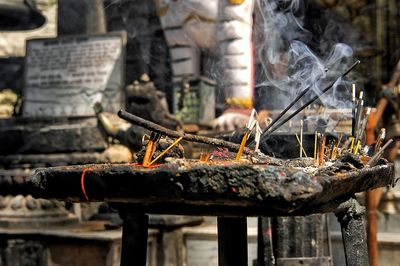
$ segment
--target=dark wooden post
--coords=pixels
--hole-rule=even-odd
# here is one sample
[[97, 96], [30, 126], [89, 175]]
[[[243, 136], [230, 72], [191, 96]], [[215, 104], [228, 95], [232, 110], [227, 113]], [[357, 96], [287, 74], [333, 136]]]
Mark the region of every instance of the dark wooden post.
[[370, 266], [379, 266], [379, 253], [378, 249], [377, 230], [378, 227], [377, 222], [377, 207], [379, 203], [380, 189], [376, 189], [372, 190], [366, 190], [366, 197], [367, 219], [367, 233], [368, 247]]
[[369, 261], [367, 243], [365, 225], [364, 220], [365, 208], [361, 206], [355, 199], [350, 199], [350, 200], [342, 204], [342, 208], [341, 208], [335, 213], [341, 226], [342, 235], [344, 247], [346, 262], [346, 266], [366, 266], [370, 265]]
[[146, 265], [147, 256], [147, 252], [148, 226], [148, 215], [143, 214], [139, 214], [133, 213], [128, 210], [120, 210], [120, 214], [123, 221], [122, 239], [121, 252], [121, 266], [129, 266], [133, 265], [144, 266]]
[[246, 217], [218, 217], [218, 250], [219, 266], [246, 266], [248, 263], [248, 256], [247, 233], [247, 222]]

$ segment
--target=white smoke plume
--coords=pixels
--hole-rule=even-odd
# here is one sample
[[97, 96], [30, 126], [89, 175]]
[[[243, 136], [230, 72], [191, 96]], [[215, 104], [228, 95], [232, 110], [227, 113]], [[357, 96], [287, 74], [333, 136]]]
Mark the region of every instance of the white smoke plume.
[[[324, 33], [324, 29], [320, 28], [319, 36], [317, 36], [306, 27], [307, 11], [310, 1], [294, 0], [257, 0], [256, 5], [255, 37], [256, 47], [255, 55], [262, 68], [258, 70], [258, 78], [257, 87], [266, 87], [266, 94], [268, 94], [268, 88], [273, 87], [285, 96], [279, 98], [281, 109], [285, 107], [303, 90], [311, 86], [314, 93], [308, 92], [309, 97], [319, 93], [329, 83], [353, 63], [353, 51], [349, 45], [342, 43], [336, 43], [332, 45], [328, 41], [329, 34]], [[350, 98], [340, 97], [339, 90], [348, 86], [345, 82], [337, 82], [332, 90], [321, 98], [322, 104], [330, 108], [351, 108]], [[313, 47], [307, 45], [313, 43]]]

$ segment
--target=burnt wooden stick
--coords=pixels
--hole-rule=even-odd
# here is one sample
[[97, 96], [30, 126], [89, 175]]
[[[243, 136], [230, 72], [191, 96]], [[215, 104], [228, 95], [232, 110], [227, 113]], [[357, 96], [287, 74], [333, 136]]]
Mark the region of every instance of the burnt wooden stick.
[[[241, 145], [235, 143], [219, 139], [185, 133], [172, 130], [166, 128], [157, 124], [134, 115], [121, 109], [118, 113], [119, 117], [133, 124], [140, 126], [149, 130], [153, 131], [172, 137], [176, 138], [183, 137], [183, 139], [189, 141], [202, 143], [216, 146], [223, 147], [233, 150], [238, 151]], [[252, 151], [246, 147], [243, 151], [247, 154], [250, 154]]]
[[272, 128], [267, 132], [262, 133], [262, 137], [266, 137], [288, 121], [299, 113], [314, 102], [315, 101], [320, 98], [321, 94], [322, 95], [332, 88], [339, 79], [344, 77], [356, 67], [360, 62], [358, 59], [351, 67], [342, 74], [333, 82], [324, 89], [317, 95], [311, 99], [302, 106], [287, 117], [282, 121]]

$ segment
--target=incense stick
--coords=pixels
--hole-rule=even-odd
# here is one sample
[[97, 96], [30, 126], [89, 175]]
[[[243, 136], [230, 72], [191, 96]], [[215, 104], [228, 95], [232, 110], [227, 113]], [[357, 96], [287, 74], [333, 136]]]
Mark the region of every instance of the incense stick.
[[[303, 155], [306, 157], [308, 157], [308, 156], [305, 150], [304, 149], [303, 145], [301, 143], [299, 138], [297, 134], [295, 135], [298, 142], [299, 143], [301, 152], [305, 154]], [[299, 156], [302, 157], [302, 154]]]
[[152, 132], [149, 140], [146, 146], [145, 155], [144, 154], [142, 165], [145, 166], [149, 166], [149, 163], [156, 149], [157, 143], [160, 137], [160, 134], [158, 133]]
[[314, 147], [314, 164], [316, 167], [317, 163], [317, 147], [318, 141], [317, 143], [318, 138], [318, 134], [316, 130], [315, 132], [315, 136]]
[[303, 146], [303, 120], [304, 119], [300, 120], [300, 159], [302, 156], [302, 148], [304, 151]]
[[337, 78], [336, 77], [335, 81], [330, 84], [326, 87], [317, 95], [307, 102], [302, 106], [274, 127], [271, 128], [268, 132], [264, 132], [262, 136], [262, 138], [263, 138], [269, 135], [296, 115], [303, 110], [308, 106], [318, 99], [335, 85], [338, 80], [344, 77], [357, 66], [360, 62], [358, 59], [353, 65]]
[[351, 139], [350, 151], [353, 153], [354, 149], [355, 137], [352, 136]]
[[179, 137], [179, 138], [175, 140], [172, 144], [159, 154], [155, 159], [151, 161], [148, 165], [149, 166], [151, 165], [159, 159], [164, 155], [171, 149], [179, 143], [183, 138], [184, 137]]
[[243, 137], [238, 151], [235, 159], [239, 161], [241, 157], [247, 141], [252, 130], [256, 125], [258, 123], [255, 117], [256, 112], [255, 112], [254, 108], [246, 126], [246, 131]]
[[353, 135], [358, 141], [359, 137], [357, 134], [359, 133], [359, 129], [362, 115], [363, 111], [363, 102], [364, 104], [363, 97], [363, 91], [360, 91], [359, 97], [357, 105], [356, 115], [355, 130], [355, 135]]
[[352, 136], [356, 135], [355, 134], [355, 125], [356, 111], [355, 113], [356, 107], [356, 88], [354, 82], [352, 85], [352, 106], [353, 104], [352, 113]]
[[269, 130], [282, 116], [286, 114], [288, 110], [302, 98], [311, 88], [311, 86], [309, 86], [301, 92], [284, 110], [263, 130], [262, 134], [263, 134]]
[[373, 165], [374, 167], [380, 157], [383, 153], [386, 148], [393, 142], [393, 139], [390, 139], [372, 158], [368, 161], [367, 165], [372, 167]]
[[386, 136], [386, 130], [385, 128], [381, 128], [379, 133], [376, 144], [375, 145], [375, 149], [374, 147], [375, 152], [378, 152], [381, 147], [381, 145]]
[[359, 130], [360, 131], [357, 135], [357, 141], [361, 141], [363, 138], [363, 137], [365, 130], [366, 126], [371, 110], [371, 109], [372, 108], [368, 107], [361, 124], [361, 126]]
[[255, 131], [255, 135], [254, 139], [255, 145], [254, 151], [257, 152], [259, 149], [260, 142], [260, 138], [262, 133], [262, 131], [259, 125], [258, 121], [256, 122]]
[[[292, 107], [311, 89], [311, 85], [309, 85], [284, 109], [269, 125], [263, 130], [262, 134], [263, 134], [269, 130], [285, 113]], [[329, 69], [325, 69], [325, 72], [329, 71], [327, 70]]]
[[320, 149], [319, 154], [318, 161], [318, 165], [323, 165], [324, 161], [325, 146], [326, 140], [326, 135], [323, 135], [321, 141]]

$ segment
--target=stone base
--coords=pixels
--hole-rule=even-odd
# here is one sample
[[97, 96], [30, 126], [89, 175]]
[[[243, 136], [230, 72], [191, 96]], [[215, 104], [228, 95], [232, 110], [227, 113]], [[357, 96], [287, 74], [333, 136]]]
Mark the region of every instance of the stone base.
[[[94, 265], [115, 266], [120, 265], [121, 230], [104, 230], [104, 222], [86, 222], [78, 226], [71, 228], [59, 228], [48, 229], [44, 228], [35, 230], [0, 229], [0, 265], [36, 265], [45, 266], [68, 265]], [[149, 230], [148, 240], [147, 265], [156, 265], [157, 239], [158, 230]]]
[[125, 146], [117, 144], [113, 144], [103, 151], [101, 152], [77, 152], [65, 153], [43, 154], [13, 154], [0, 156], [0, 165], [7, 166], [12, 166], [13, 169], [0, 169], [0, 176], [27, 176], [27, 173], [23, 170], [15, 169], [18, 167], [21, 169], [65, 165], [71, 165], [91, 163], [124, 163], [131, 162], [133, 158], [131, 151]]
[[17, 117], [13, 118], [0, 120], [0, 145], [1, 147], [0, 154], [38, 154], [61, 153], [93, 151], [103, 151], [107, 146], [106, 138], [98, 127], [97, 117], [78, 117], [36, 118], [28, 118]]

